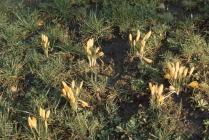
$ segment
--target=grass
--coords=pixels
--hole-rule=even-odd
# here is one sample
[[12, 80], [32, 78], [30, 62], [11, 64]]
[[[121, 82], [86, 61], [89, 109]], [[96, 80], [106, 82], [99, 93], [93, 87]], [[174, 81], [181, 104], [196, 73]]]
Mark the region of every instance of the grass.
[[99, 139], [103, 140], [110, 139], [166, 139], [209, 139], [209, 59], [209, 48], [208, 36], [209, 28], [208, 15], [209, 0], [204, 0], [197, 1], [193, 0], [174, 0], [170, 1], [158, 0], [136, 0], [132, 1], [124, 0], [79, 0], [75, 1], [67, 0], [6, 0], [0, 2], [0, 139]]

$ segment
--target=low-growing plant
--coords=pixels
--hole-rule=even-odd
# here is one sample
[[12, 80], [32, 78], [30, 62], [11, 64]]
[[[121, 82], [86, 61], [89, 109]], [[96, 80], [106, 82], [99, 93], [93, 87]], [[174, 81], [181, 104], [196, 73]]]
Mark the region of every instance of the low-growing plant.
[[34, 139], [40, 139], [38, 138], [47, 139], [49, 138], [48, 127], [48, 121], [50, 114], [50, 110], [47, 110], [47, 111], [44, 109], [40, 107], [39, 108], [39, 115], [41, 119], [37, 119], [37, 118], [33, 116], [29, 116], [28, 119], [28, 124], [32, 132]]
[[47, 122], [50, 114], [50, 110], [46, 111], [46, 110], [40, 107], [39, 110], [39, 114], [41, 118], [44, 122], [44, 127], [45, 125], [46, 134], [48, 131], [48, 123]]
[[[15, 15], [17, 20], [16, 21], [15, 23], [17, 27], [18, 27], [22, 30], [17, 30], [17, 34], [19, 39], [27, 39], [33, 36], [38, 30], [41, 27], [39, 23], [39, 26], [37, 23], [39, 15], [40, 14], [36, 11], [32, 12], [30, 10], [26, 10], [26, 11], [15, 12], [14, 15]], [[26, 13], [23, 13], [24, 12]]]
[[[193, 75], [193, 74], [195, 67], [190, 68], [190, 69], [182, 65], [181, 65], [179, 61], [175, 62], [177, 63], [168, 62], [166, 65], [164, 78], [169, 80], [170, 85], [169, 89], [171, 92], [175, 92], [178, 96], [179, 94], [183, 89], [185, 87], [188, 85], [192, 75]], [[196, 83], [193, 83], [192, 86], [195, 86]]]
[[92, 38], [88, 40], [86, 45], [84, 46], [85, 52], [87, 56], [89, 64], [89, 67], [93, 67], [97, 66], [97, 59], [100, 59], [101, 61], [100, 56], [101, 58], [104, 54], [102, 51], [101, 52], [99, 47], [94, 47], [94, 38]]
[[16, 126], [15, 121], [12, 121], [10, 120], [11, 116], [11, 111], [10, 106], [11, 106], [9, 102], [2, 96], [4, 95], [0, 95], [0, 139], [7, 139], [13, 137], [16, 132], [15, 133], [15, 128]]
[[84, 37], [89, 36], [96, 39], [97, 40], [101, 38], [109, 38], [107, 37], [111, 36], [112, 31], [111, 27], [108, 22], [105, 22], [105, 20], [101, 18], [101, 20], [97, 15], [96, 16], [94, 12], [90, 12], [89, 16], [86, 17], [88, 18], [84, 23], [84, 25], [82, 29], [81, 30], [82, 34]]
[[132, 34], [129, 34], [129, 40], [131, 48], [131, 55], [134, 59], [134, 57], [139, 57], [140, 61], [143, 62], [145, 61], [147, 63], [152, 63], [152, 60], [145, 57], [145, 48], [147, 40], [149, 39], [151, 35], [151, 31], [149, 31], [140, 41], [140, 34], [141, 34], [139, 30], [137, 30], [137, 34], [135, 39], [134, 40]]
[[159, 108], [160, 107], [164, 104], [164, 100], [169, 97], [172, 93], [168, 93], [167, 95], [163, 94], [164, 92], [164, 85], [162, 84], [159, 85], [155, 84], [149, 83], [149, 88], [151, 92], [151, 98], [150, 100], [151, 106], [155, 108], [155, 107]]
[[205, 140], [209, 138], [209, 132], [208, 134], [209, 128], [209, 119], [205, 119], [203, 122], [203, 124], [205, 128], [204, 132], [206, 135], [204, 138]]
[[[37, 119], [34, 117], [29, 116], [28, 119], [28, 124], [35, 138], [35, 133], [37, 132], [38, 134], [37, 125]], [[34, 128], [35, 132], [33, 130]]]
[[197, 109], [201, 110], [202, 111], [209, 111], [209, 104], [207, 100], [205, 99], [205, 95], [204, 94], [206, 93], [201, 93], [201, 91], [198, 91], [194, 92], [193, 96], [191, 98], [194, 105], [194, 108]]
[[44, 52], [44, 53], [46, 56], [47, 57], [48, 57], [49, 47], [50, 43], [48, 37], [49, 36], [47, 36], [43, 34], [42, 33], [41, 38], [42, 42], [41, 42]]
[[63, 80], [62, 83], [63, 87], [62, 92], [62, 96], [66, 98], [67, 101], [69, 102], [71, 107], [73, 111], [77, 111], [78, 105], [78, 104], [82, 105], [80, 106], [84, 108], [88, 108], [91, 106], [88, 103], [80, 99], [79, 99], [78, 95], [79, 96], [81, 89], [83, 85], [83, 82], [81, 82], [79, 86], [76, 86], [75, 82], [73, 79], [71, 86], [70, 88]]

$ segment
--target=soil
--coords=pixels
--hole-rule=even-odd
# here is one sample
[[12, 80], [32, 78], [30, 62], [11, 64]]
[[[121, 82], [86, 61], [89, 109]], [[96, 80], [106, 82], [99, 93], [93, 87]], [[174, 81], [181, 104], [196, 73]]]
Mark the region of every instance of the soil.
[[109, 85], [115, 86], [113, 85], [120, 79], [121, 75], [122, 74], [124, 69], [123, 69], [125, 58], [126, 58], [130, 48], [129, 42], [127, 40], [120, 38], [113, 38], [113, 39], [105, 41], [102, 42], [103, 45], [101, 46], [103, 51], [105, 55], [104, 62], [107, 64], [111, 64], [113, 65], [114, 73], [109, 79]]

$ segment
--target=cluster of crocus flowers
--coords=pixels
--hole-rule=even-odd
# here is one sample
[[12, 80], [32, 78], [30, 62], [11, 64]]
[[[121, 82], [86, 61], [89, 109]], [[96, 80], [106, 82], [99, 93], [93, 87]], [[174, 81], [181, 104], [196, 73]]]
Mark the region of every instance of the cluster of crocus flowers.
[[163, 84], [160, 84], [159, 87], [156, 83], [156, 85], [151, 83], [149, 83], [149, 88], [151, 92], [151, 103], [157, 105], [157, 106], [161, 106], [164, 102], [165, 97], [166, 98], [163, 94], [164, 87]]
[[[178, 95], [180, 91], [181, 91], [183, 86], [188, 84], [190, 77], [191, 77], [193, 73], [195, 68], [194, 67], [190, 68], [190, 69], [182, 65], [181, 65], [179, 61], [178, 61], [175, 63], [168, 62], [166, 65], [165, 73], [164, 77], [169, 80], [168, 81], [172, 85], [169, 87], [170, 91], [177, 93], [177, 95]], [[192, 87], [197, 87], [197, 83], [195, 82], [189, 84]]]
[[47, 36], [43, 34], [42, 33], [41, 38], [42, 42], [41, 42], [44, 52], [44, 54], [48, 57], [49, 46], [50, 42], [49, 41], [48, 36]]
[[139, 57], [141, 61], [144, 61], [148, 63], [152, 63], [152, 60], [147, 58], [144, 56], [145, 52], [145, 48], [147, 40], [149, 39], [151, 35], [151, 31], [150, 31], [147, 33], [145, 35], [142, 39], [140, 39], [141, 35], [139, 34], [141, 34], [139, 30], [137, 30], [136, 38], [134, 40], [132, 34], [129, 34], [129, 41], [131, 48], [131, 52], [134, 56], [135, 58], [135, 56]]
[[94, 38], [92, 38], [88, 40], [86, 45], [84, 46], [85, 52], [87, 56], [89, 62], [89, 66], [92, 67], [96, 66], [97, 64], [97, 59], [103, 56], [104, 54], [100, 49], [99, 47], [94, 47]]
[[41, 118], [44, 122], [45, 128], [47, 133], [48, 127], [48, 123], [47, 122], [50, 114], [50, 110], [46, 111], [46, 110], [40, 107], [39, 110], [39, 114]]
[[73, 111], [76, 111], [78, 106], [79, 103], [82, 107], [86, 108], [90, 107], [88, 103], [78, 98], [79, 95], [82, 87], [83, 86], [83, 82], [81, 82], [79, 86], [76, 86], [75, 82], [73, 79], [71, 86], [70, 88], [63, 80], [62, 83], [63, 87], [62, 92], [62, 96], [66, 98], [70, 104], [71, 107]]
[[163, 84], [157, 85], [159, 84], [155, 84], [149, 83], [149, 88], [151, 92], [151, 104], [157, 107], [159, 107], [163, 105], [166, 98], [167, 98], [172, 94], [173, 94], [172, 92], [166, 93], [164, 93], [164, 86]]
[[[39, 110], [39, 115], [41, 119], [42, 119], [44, 123], [43, 123], [47, 134], [48, 131], [48, 121], [50, 114], [50, 110], [47, 110], [47, 111], [44, 109], [40, 107]], [[29, 115], [28, 120], [28, 124], [30, 128], [34, 135], [35, 136], [37, 132], [38, 136], [39, 135], [41, 131], [40, 132], [40, 128], [39, 126], [37, 130], [37, 119], [34, 117], [30, 117]], [[35, 129], [35, 131], [36, 133], [34, 133], [33, 129]]]
[[37, 119], [34, 117], [30, 117], [29, 115], [28, 120], [28, 124], [31, 130], [34, 129], [37, 131]]

